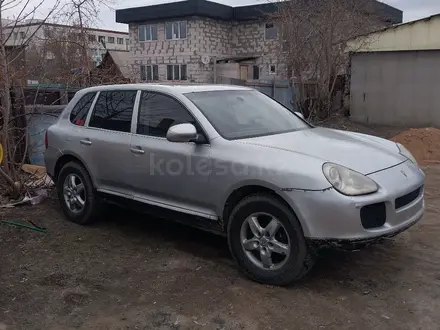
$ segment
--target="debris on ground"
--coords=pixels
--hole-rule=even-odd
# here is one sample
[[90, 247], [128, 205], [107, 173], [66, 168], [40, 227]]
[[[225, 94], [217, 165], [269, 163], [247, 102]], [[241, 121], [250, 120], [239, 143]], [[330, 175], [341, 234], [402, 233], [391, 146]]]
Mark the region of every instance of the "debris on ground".
[[413, 155], [416, 159], [419, 164], [440, 163], [440, 129], [432, 128], [419, 128], [417, 129], [413, 128], [405, 131], [391, 139], [392, 141], [400, 143], [406, 147]]
[[51, 178], [47, 175], [46, 170], [44, 166], [40, 166], [27, 164], [22, 165], [22, 170], [26, 173], [31, 175], [31, 179], [30, 177], [25, 184], [26, 187], [31, 188], [35, 188], [44, 187], [48, 188], [53, 186], [54, 184]]

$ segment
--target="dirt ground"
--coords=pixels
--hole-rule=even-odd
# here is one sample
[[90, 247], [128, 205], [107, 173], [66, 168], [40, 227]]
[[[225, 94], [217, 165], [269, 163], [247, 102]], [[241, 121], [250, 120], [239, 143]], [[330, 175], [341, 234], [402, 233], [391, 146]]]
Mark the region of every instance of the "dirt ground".
[[110, 216], [91, 227], [82, 227], [65, 221], [56, 200], [52, 198], [39, 206], [0, 210], [0, 220], [23, 221], [31, 220], [48, 228], [47, 234], [0, 225], [0, 330], [23, 329], [244, 329], [440, 329], [440, 166], [431, 165], [424, 168], [426, 175], [426, 213], [421, 223], [393, 239], [359, 252], [351, 253], [328, 251], [323, 254], [312, 272], [298, 284], [286, 288], [263, 286], [248, 280], [239, 273], [230, 257], [225, 239], [188, 227], [115, 208]]

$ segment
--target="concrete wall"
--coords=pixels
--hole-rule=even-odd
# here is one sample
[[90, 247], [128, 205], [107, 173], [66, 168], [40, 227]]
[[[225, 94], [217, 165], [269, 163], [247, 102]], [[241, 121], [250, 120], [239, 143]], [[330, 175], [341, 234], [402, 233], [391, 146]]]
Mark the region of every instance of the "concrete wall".
[[358, 53], [353, 55], [351, 65], [351, 96], [350, 105], [351, 116], [353, 120], [365, 123], [382, 124], [401, 126], [433, 126], [440, 127], [440, 51], [410, 51], [408, 52], [392, 52]]
[[348, 45], [349, 50], [354, 51], [360, 51], [364, 52], [369, 51], [393, 51], [424, 50], [431, 50], [440, 49], [440, 15], [436, 15], [428, 18], [403, 24], [370, 34], [356, 39], [349, 42]]
[[[165, 40], [165, 22], [156, 23], [158, 28], [158, 41], [139, 42], [139, 25], [149, 24], [147, 22], [128, 25], [131, 43], [130, 49], [132, 66], [135, 73], [141, 65], [154, 64], [159, 65], [159, 80], [166, 81], [166, 64], [187, 64], [188, 80], [193, 82], [208, 83], [213, 83], [213, 63], [203, 65], [200, 58], [204, 55], [220, 58], [238, 56], [254, 56], [259, 58], [249, 64], [249, 72], [252, 77], [252, 65], [260, 65], [260, 79], [285, 78], [285, 68], [279, 60], [278, 51], [278, 40], [265, 40], [264, 23], [236, 23], [226, 22], [205, 18], [195, 17], [187, 20], [187, 39], [177, 40]], [[271, 63], [277, 65], [277, 74], [272, 76], [269, 72]]]

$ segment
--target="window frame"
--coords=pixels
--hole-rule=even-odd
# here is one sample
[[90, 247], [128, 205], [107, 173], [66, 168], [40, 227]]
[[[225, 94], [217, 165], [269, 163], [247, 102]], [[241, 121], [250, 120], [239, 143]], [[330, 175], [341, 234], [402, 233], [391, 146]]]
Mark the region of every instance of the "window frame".
[[107, 39], [108, 44], [115, 44], [115, 37], [113, 36], [108, 36]]
[[[259, 80], [261, 76], [261, 67], [258, 65], [253, 65], [253, 73], [252, 71], [253, 76], [253, 80]], [[255, 78], [256, 74], [255, 76], [255, 73], [258, 72], [258, 78]]]
[[[186, 64], [167, 64], [167, 81], [188, 81], [188, 65]], [[168, 69], [171, 65], [172, 69], [172, 73], [173, 79], [168, 79]], [[186, 79], [181, 79], [182, 75], [182, 66], [185, 66], [186, 72]], [[176, 74], [175, 67], [178, 66], [179, 68], [179, 79], [175, 79], [175, 72]]]
[[[183, 20], [181, 21], [169, 21], [164, 23], [164, 32], [165, 40], [169, 40], [167, 41], [174, 40], [186, 40], [188, 37], [188, 21]], [[185, 36], [186, 34], [185, 38], [182, 38], [181, 35], [181, 24], [184, 23], [185, 23], [185, 29], [186, 31]], [[178, 28], [179, 36], [180, 37], [174, 38], [174, 28], [175, 24], [178, 24]], [[171, 26], [171, 33], [172, 37], [171, 38], [167, 38], [167, 25], [170, 24]]]
[[[277, 65], [275, 64], [269, 64], [269, 66], [268, 71], [269, 75], [277, 75]], [[275, 69], [274, 72], [271, 71], [272, 67], [276, 68]]]
[[[197, 133], [203, 136], [204, 140], [205, 141], [199, 144], [203, 144], [210, 145], [210, 141], [206, 132], [206, 131], [197, 118], [182, 101], [177, 98], [173, 95], [164, 92], [146, 89], [138, 90], [137, 101], [137, 108], [135, 109], [136, 113], [133, 113], [132, 124], [132, 134], [137, 136], [141, 136], [145, 138], [167, 140], [166, 137], [161, 137], [137, 133], [140, 111], [140, 107], [141, 103], [142, 93], [152, 93], [168, 97], [175, 101], [183, 108], [199, 127], [201, 132]], [[174, 143], [173, 141], [169, 143]]]
[[[140, 65], [141, 75], [141, 81], [150, 82], [155, 81], [159, 81], [159, 65], [155, 64], [150, 64], [148, 65]], [[151, 67], [151, 78], [153, 79], [147, 79], [149, 78], [147, 72], [148, 74], [148, 67]], [[154, 74], [154, 67], [158, 68], [157, 69], [157, 79], [154, 79], [155, 75]], [[142, 78], [144, 75], [146, 79], [142, 79]], [[144, 70], [143, 72], [141, 71]]]
[[[102, 90], [96, 92], [95, 98], [89, 110], [86, 120], [85, 125], [80, 127], [83, 127], [89, 129], [104, 131], [112, 133], [121, 134], [132, 134], [137, 129], [137, 125], [138, 124], [134, 125], [135, 120], [134, 119], [135, 114], [137, 117], [138, 110], [139, 108], [141, 91], [137, 89], [106, 89]], [[104, 128], [90, 126], [90, 122], [93, 114], [95, 110], [96, 104], [99, 98], [102, 93], [113, 92], [136, 92], [135, 102], [134, 102], [131, 120], [130, 130], [129, 132], [117, 131]]]
[[124, 45], [124, 38], [117, 37], [117, 44], [120, 45]]
[[[279, 33], [277, 25], [273, 22], [265, 22], [264, 25], [264, 40], [267, 41], [275, 41], [279, 39]], [[267, 30], [268, 30], [267, 26], [268, 24], [272, 24], [274, 26], [271, 28], [276, 29], [276, 37], [274, 38], [268, 38], [267, 35]]]
[[[138, 38], [139, 42], [151, 42], [158, 41], [158, 25], [156, 24], [145, 24], [143, 25], [139, 25], [138, 30]], [[145, 40], [141, 40], [141, 29], [145, 30], [144, 31]], [[153, 26], [154, 26], [156, 27], [155, 32], [156, 30], [155, 39], [153, 39]], [[150, 39], [147, 39], [147, 28], [149, 29], [149, 33]]]

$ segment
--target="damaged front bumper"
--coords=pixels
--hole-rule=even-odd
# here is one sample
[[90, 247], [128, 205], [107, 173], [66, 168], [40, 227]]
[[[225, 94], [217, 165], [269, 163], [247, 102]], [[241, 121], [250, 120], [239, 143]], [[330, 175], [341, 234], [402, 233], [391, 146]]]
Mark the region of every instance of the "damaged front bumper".
[[[292, 191], [288, 193], [289, 202], [300, 220], [305, 237], [316, 245], [321, 245], [352, 250], [356, 250], [381, 240], [388, 239], [406, 230], [415, 224], [422, 218], [425, 206], [424, 199], [424, 175], [417, 165], [408, 161], [394, 167], [368, 175], [372, 179], [379, 185], [379, 191], [373, 194], [362, 196], [345, 196], [333, 189], [320, 191]], [[365, 219], [366, 213], [371, 219]], [[373, 211], [368, 214], [365, 210]]]

